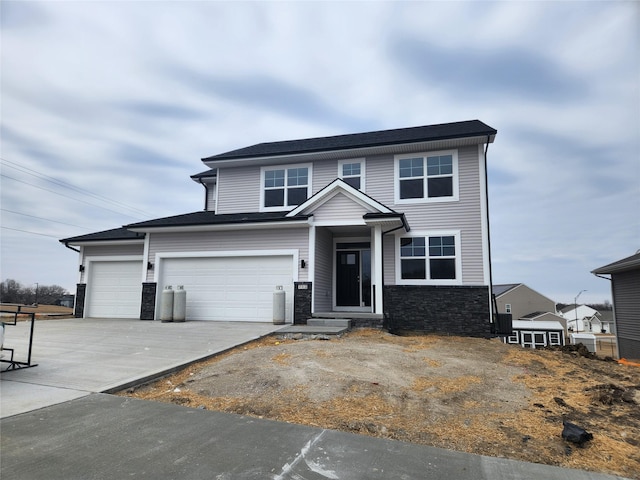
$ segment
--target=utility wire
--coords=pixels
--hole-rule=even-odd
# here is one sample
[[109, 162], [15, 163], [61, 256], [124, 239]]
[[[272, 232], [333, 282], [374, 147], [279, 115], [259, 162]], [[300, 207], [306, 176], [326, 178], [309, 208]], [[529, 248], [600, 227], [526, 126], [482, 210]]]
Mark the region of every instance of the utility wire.
[[112, 204], [118, 206], [126, 208], [129, 210], [137, 212], [146, 216], [152, 216], [150, 213], [123, 203], [98, 194], [47, 175], [37, 171], [0, 157], [0, 159], [9, 167], [23, 172], [29, 175], [35, 176], [51, 183], [95, 198]]
[[37, 235], [54, 238], [58, 238], [57, 236], [45, 234], [19, 229], [2, 226], [0, 227], [3, 229], [11, 230], [15, 231], [32, 234]]
[[15, 178], [4, 174], [0, 174], [1, 177], [7, 178], [15, 181], [21, 183], [32, 186], [39, 189], [53, 193], [59, 195], [63, 197], [69, 198], [75, 201], [83, 203], [115, 213], [121, 215], [138, 220], [141, 220], [141, 218], [126, 214], [89, 202], [72, 197], [53, 190], [49, 189], [21, 180]]
[[45, 218], [28, 214], [23, 213], [3, 208], [0, 208], [2, 211], [10, 213], [24, 216], [47, 221], [56, 223], [88, 230], [88, 228], [73, 224], [58, 221]]

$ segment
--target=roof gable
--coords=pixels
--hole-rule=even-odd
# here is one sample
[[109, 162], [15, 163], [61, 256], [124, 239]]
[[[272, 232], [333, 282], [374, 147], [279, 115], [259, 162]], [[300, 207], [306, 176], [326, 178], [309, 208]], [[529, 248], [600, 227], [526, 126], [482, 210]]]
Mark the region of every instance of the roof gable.
[[335, 197], [339, 194], [346, 197], [356, 204], [360, 205], [370, 213], [396, 213], [391, 209], [348, 184], [341, 179], [336, 179], [328, 185], [287, 214], [287, 217], [292, 217], [303, 214], [306, 215], [312, 214], [318, 208]]

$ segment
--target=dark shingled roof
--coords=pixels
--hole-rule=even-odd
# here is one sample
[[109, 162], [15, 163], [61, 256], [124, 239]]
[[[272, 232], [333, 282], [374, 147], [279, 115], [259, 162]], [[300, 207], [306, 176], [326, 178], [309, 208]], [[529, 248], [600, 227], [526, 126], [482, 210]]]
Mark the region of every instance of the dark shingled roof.
[[550, 312], [536, 311], [537, 312], [530, 313], [519, 318], [524, 319], [532, 319]]
[[295, 140], [262, 143], [204, 158], [203, 162], [248, 158], [264, 157], [338, 150], [345, 150], [370, 147], [431, 141], [480, 136], [494, 136], [498, 131], [478, 120], [451, 123], [360, 133]]
[[114, 240], [144, 240], [145, 235], [141, 233], [133, 232], [121, 227], [119, 228], [103, 231], [67, 238], [60, 240], [61, 243], [71, 243], [97, 241]]
[[191, 175], [190, 179], [191, 178], [195, 180], [202, 178], [212, 178], [217, 177], [217, 169], [210, 169], [208, 170], [197, 174]]
[[496, 297], [501, 295], [514, 288], [520, 285], [519, 283], [517, 284], [511, 284], [493, 285], [492, 288], [492, 292]]
[[146, 228], [190, 226], [209, 225], [237, 224], [241, 223], [280, 222], [305, 220], [309, 217], [305, 215], [300, 215], [293, 217], [286, 217], [288, 211], [276, 212], [242, 213], [232, 214], [217, 214], [211, 211], [201, 211], [180, 215], [167, 217], [126, 225], [125, 228]]
[[626, 271], [640, 268], [640, 251], [633, 255], [612, 263], [599, 268], [592, 271], [591, 273], [598, 274], [608, 274]]

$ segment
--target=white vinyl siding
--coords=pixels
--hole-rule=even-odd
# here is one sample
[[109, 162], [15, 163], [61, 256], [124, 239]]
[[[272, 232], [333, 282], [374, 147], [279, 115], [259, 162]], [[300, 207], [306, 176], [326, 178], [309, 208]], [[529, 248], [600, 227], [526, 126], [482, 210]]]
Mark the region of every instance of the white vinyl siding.
[[[270, 250], [275, 249], [298, 250], [300, 259], [308, 259], [308, 228], [287, 228], [279, 229], [275, 227], [271, 229], [264, 229], [210, 232], [170, 233], [155, 233], [150, 235], [149, 250], [149, 259], [152, 263], [156, 263], [156, 254], [160, 253], [181, 252], [217, 252], [247, 250]], [[306, 281], [308, 269], [301, 269], [298, 264], [299, 281]], [[154, 271], [148, 271], [147, 281], [154, 281]]]
[[338, 193], [313, 211], [314, 222], [328, 224], [333, 222], [336, 224], [347, 222], [354, 224], [364, 224], [363, 215], [370, 212], [370, 211], [342, 193]]

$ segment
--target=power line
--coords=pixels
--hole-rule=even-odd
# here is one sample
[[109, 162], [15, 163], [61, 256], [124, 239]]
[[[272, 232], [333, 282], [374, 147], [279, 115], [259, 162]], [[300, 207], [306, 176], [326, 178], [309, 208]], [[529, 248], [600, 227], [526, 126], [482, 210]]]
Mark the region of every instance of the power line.
[[49, 189], [21, 180], [15, 178], [4, 174], [0, 174], [0, 176], [6, 178], [46, 191], [59, 195], [63, 197], [69, 198], [75, 201], [79, 202], [109, 211], [116, 214], [121, 215], [138, 220], [140, 220], [140, 217], [135, 217], [131, 215], [126, 214], [89, 202], [72, 197], [53, 190]]
[[44, 234], [36, 232], [33, 232], [25, 230], [7, 227], [5, 226], [1, 226], [0, 228], [10, 230], [26, 233], [43, 236], [57, 239], [59, 237], [52, 235]]
[[18, 212], [3, 208], [0, 208], [2, 211], [15, 214], [33, 218], [41, 220], [43, 220], [60, 224], [79, 228], [86, 229], [88, 228], [81, 226], [49, 219], [24, 213]]
[[123, 207], [147, 216], [152, 216], [150, 213], [123, 203], [95, 193], [64, 181], [60, 180], [37, 171], [0, 157], [0, 159], [9, 167], [23, 172], [24, 173], [37, 177], [54, 184], [95, 198], [112, 204], [118, 206]]

